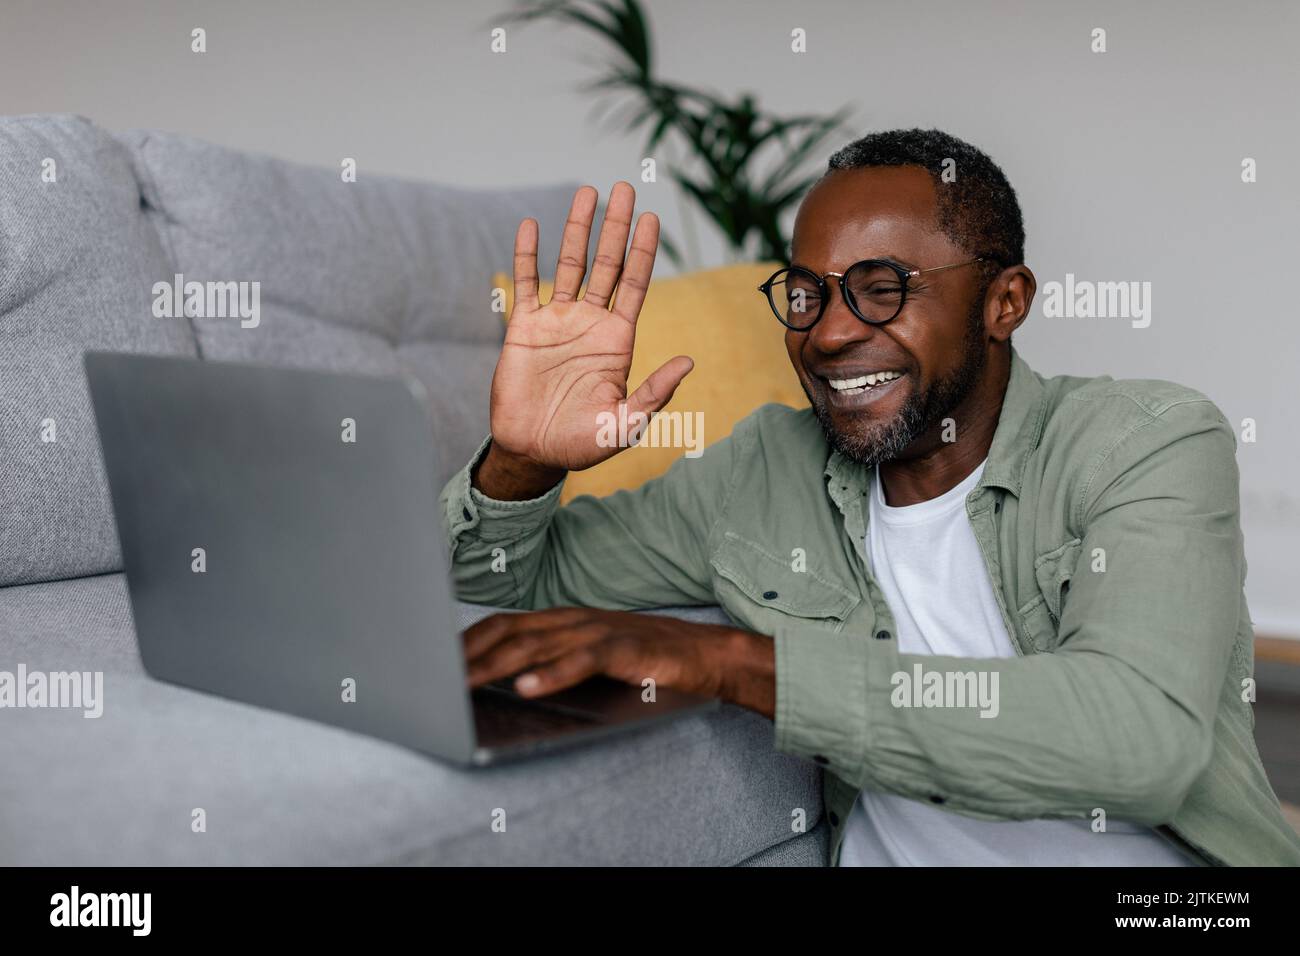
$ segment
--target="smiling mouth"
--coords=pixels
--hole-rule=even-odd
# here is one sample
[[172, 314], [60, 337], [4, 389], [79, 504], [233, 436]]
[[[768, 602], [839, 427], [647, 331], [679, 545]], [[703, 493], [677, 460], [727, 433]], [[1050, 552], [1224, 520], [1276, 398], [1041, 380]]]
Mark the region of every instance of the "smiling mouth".
[[904, 376], [905, 372], [894, 370], [884, 370], [850, 378], [839, 379], [823, 378], [836, 397], [851, 397], [866, 394], [888, 385]]

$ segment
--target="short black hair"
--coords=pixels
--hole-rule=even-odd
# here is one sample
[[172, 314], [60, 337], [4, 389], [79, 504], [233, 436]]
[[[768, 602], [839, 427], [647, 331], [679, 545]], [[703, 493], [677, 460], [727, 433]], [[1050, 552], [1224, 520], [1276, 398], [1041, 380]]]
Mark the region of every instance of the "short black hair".
[[[1025, 237], [1021, 211], [1016, 194], [1001, 168], [985, 152], [941, 130], [905, 129], [871, 133], [839, 149], [829, 158], [828, 171], [876, 167], [915, 166], [925, 169], [933, 179], [936, 195], [938, 227], [952, 240], [973, 255], [988, 255], [1004, 267], [1023, 263]], [[955, 181], [942, 181], [945, 160], [955, 160]]]

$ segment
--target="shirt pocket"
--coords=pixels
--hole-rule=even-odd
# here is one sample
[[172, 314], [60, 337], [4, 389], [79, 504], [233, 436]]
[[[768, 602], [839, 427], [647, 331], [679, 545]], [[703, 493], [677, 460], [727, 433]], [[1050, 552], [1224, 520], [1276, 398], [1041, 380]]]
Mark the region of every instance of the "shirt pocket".
[[720, 602], [733, 618], [760, 633], [772, 633], [775, 626], [792, 618], [820, 624], [838, 632], [861, 601], [860, 595], [810, 570], [794, 570], [793, 559], [785, 560], [758, 544], [734, 532], [727, 531], [710, 561], [715, 572], [714, 587]]
[[1033, 598], [1018, 610], [1026, 631], [1038, 651], [1052, 651], [1059, 645], [1059, 625], [1071, 580], [1075, 573], [1082, 544], [1081, 539], [1075, 538], [1036, 558], [1034, 567], [1037, 591]]

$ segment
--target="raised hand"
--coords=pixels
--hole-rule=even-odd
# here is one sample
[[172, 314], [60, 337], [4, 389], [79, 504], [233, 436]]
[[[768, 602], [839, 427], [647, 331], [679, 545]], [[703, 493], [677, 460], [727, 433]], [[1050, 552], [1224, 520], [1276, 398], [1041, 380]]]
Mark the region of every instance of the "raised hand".
[[558, 481], [565, 471], [586, 469], [619, 452], [619, 447], [603, 447], [598, 441], [603, 412], [617, 416], [624, 402], [631, 422], [636, 412], [649, 416], [665, 406], [694, 363], [686, 356], [676, 356], [654, 372], [629, 395], [628, 382], [637, 321], [650, 279], [658, 244], [659, 221], [653, 213], [642, 214], [624, 260], [636, 196], [628, 182], [618, 182], [612, 189], [585, 294], [578, 296], [587, 268], [586, 253], [598, 197], [595, 189], [584, 185], [575, 195], [564, 230], [552, 300], [539, 304], [537, 259], [538, 225], [534, 219], [524, 219], [517, 232], [514, 257], [514, 306], [491, 388], [491, 448], [474, 481], [490, 497], [518, 498], [538, 493]]

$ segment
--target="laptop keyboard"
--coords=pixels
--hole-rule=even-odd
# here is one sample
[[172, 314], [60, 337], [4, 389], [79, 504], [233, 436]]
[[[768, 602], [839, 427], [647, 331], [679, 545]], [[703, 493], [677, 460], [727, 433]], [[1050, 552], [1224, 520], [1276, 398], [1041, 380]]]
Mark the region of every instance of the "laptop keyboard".
[[557, 694], [538, 698], [527, 698], [519, 694], [514, 688], [514, 677], [507, 677], [482, 685], [482, 689], [493, 695], [509, 698], [530, 708], [538, 708], [562, 714], [568, 714], [595, 722], [605, 722], [608, 716], [600, 710], [588, 709], [573, 699], [573, 691], [562, 691]]
[[481, 746], [499, 746], [503, 744], [550, 737], [596, 726], [604, 722], [599, 716], [578, 711], [547, 706], [544, 702], [525, 700], [510, 689], [508, 680], [504, 689], [495, 681], [472, 692], [473, 712], [478, 740]]

